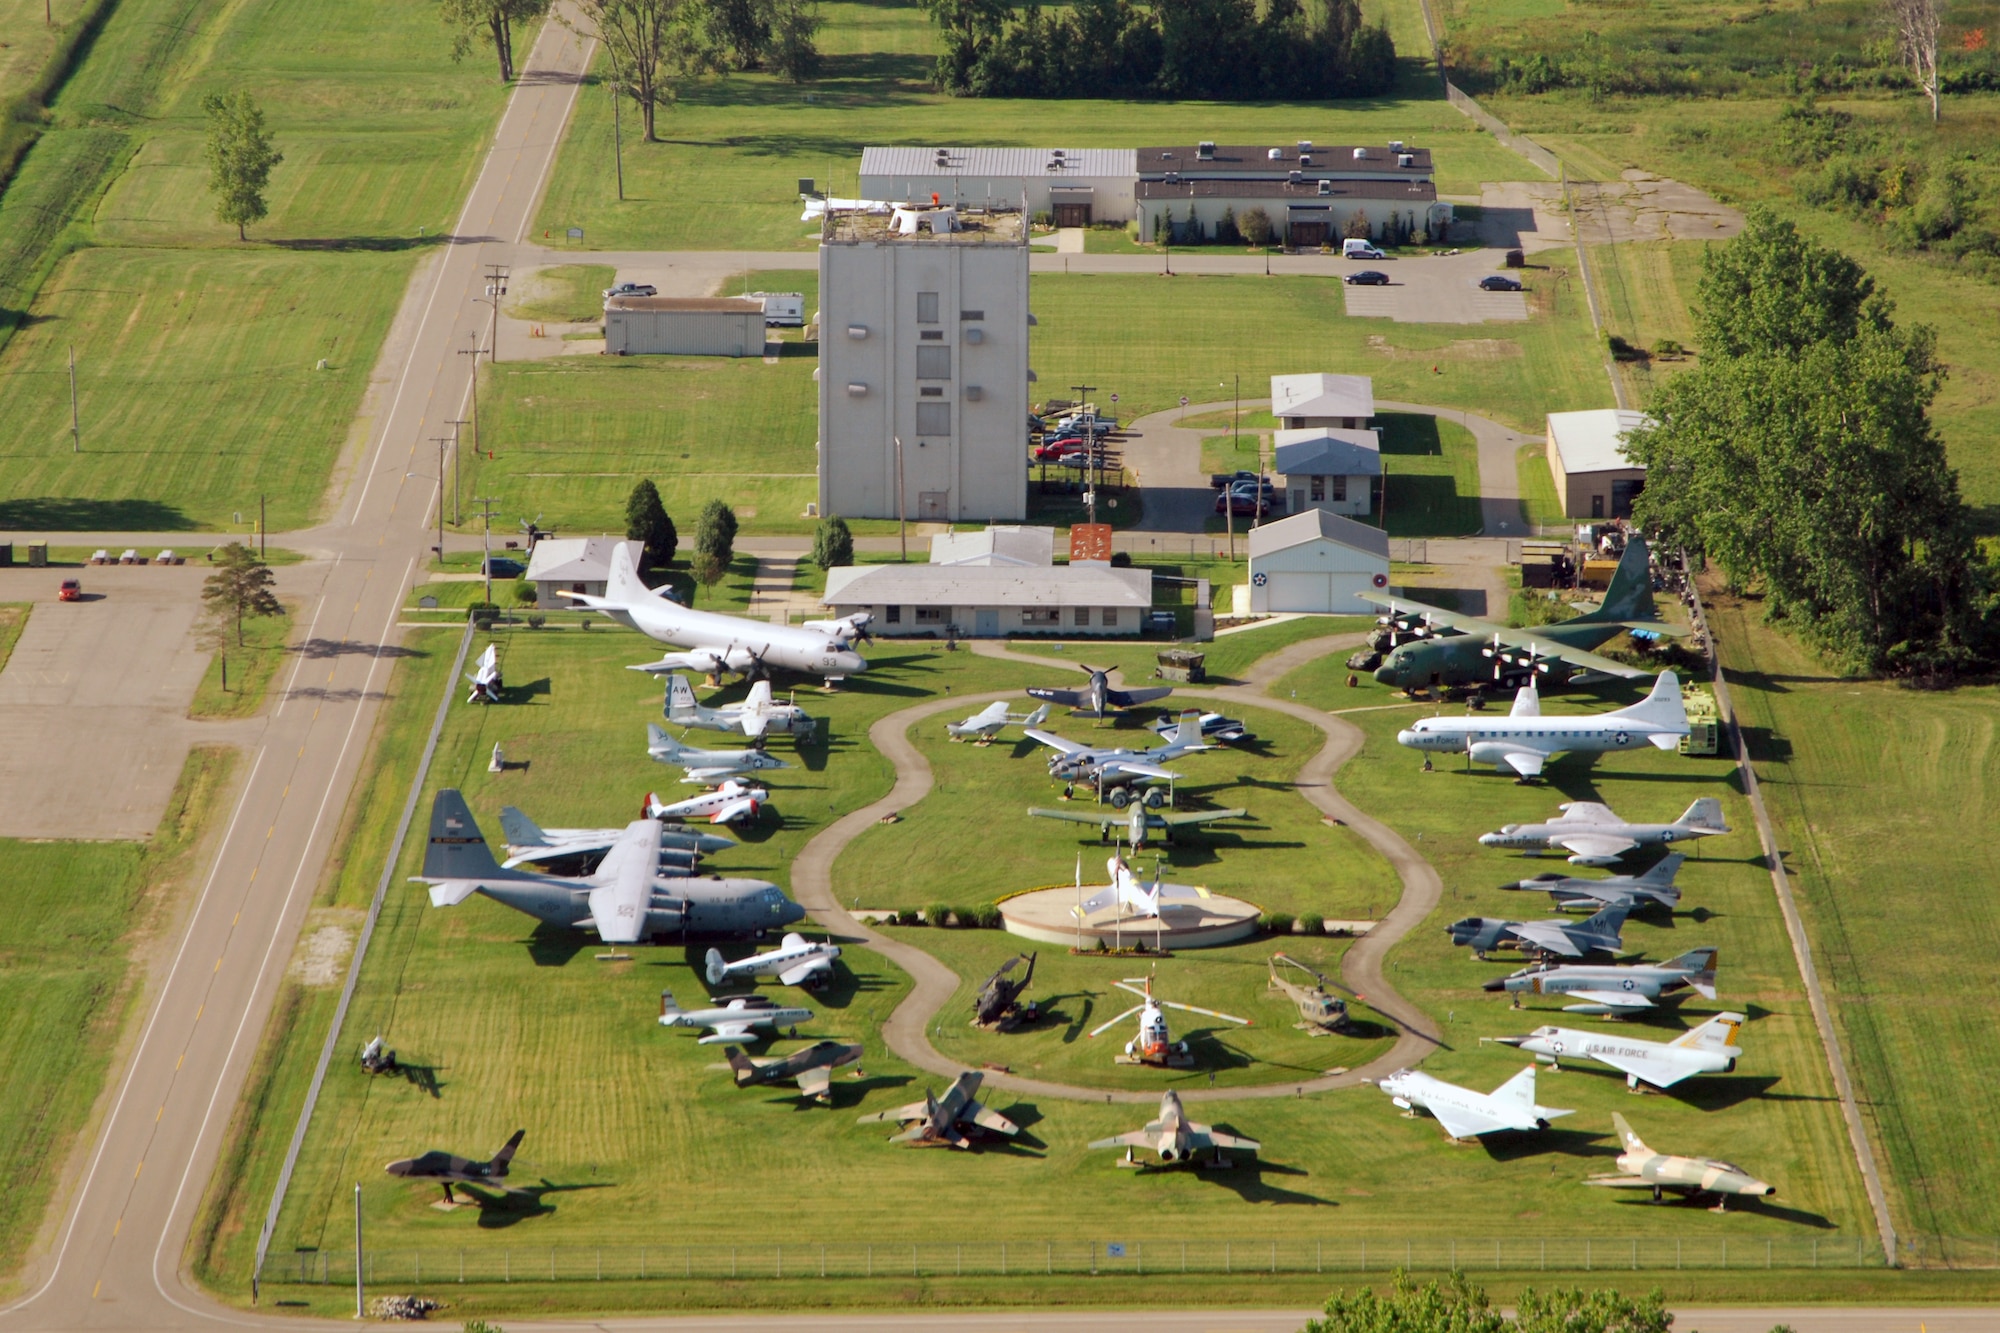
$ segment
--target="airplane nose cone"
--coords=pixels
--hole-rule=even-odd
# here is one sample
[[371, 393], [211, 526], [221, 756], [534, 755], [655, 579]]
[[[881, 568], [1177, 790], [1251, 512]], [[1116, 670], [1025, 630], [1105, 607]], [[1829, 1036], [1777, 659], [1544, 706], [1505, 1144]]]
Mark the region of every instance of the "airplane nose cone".
[[1486, 847], [1493, 847], [1502, 845], [1503, 837], [1500, 833], [1489, 833], [1480, 836], [1479, 843]]
[[1419, 733], [1411, 729], [1405, 729], [1398, 732], [1397, 740], [1399, 744], [1408, 747], [1415, 747]]
[[868, 668], [868, 664], [865, 658], [857, 652], [848, 651], [837, 654], [838, 665], [846, 672], [850, 674], [857, 674], [865, 672]]
[[1387, 685], [1394, 685], [1399, 683], [1400, 670], [1398, 666], [1385, 662], [1377, 668], [1373, 674], [1374, 679], [1378, 682]]
[[1482, 990], [1489, 993], [1499, 993], [1505, 991], [1506, 977], [1494, 977], [1482, 983]]

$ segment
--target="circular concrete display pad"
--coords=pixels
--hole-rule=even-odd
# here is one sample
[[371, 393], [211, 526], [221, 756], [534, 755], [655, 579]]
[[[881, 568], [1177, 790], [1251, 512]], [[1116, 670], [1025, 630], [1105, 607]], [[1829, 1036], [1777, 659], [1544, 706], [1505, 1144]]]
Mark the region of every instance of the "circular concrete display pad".
[[1100, 941], [1107, 947], [1161, 944], [1166, 949], [1213, 947], [1247, 938], [1257, 931], [1260, 909], [1249, 902], [1219, 894], [1174, 902], [1159, 918], [1135, 917], [1108, 906], [1079, 922], [1075, 909], [1080, 897], [1086, 900], [1106, 886], [1085, 884], [1080, 892], [1074, 885], [1027, 891], [998, 903], [1006, 931], [1042, 943], [1092, 948]]

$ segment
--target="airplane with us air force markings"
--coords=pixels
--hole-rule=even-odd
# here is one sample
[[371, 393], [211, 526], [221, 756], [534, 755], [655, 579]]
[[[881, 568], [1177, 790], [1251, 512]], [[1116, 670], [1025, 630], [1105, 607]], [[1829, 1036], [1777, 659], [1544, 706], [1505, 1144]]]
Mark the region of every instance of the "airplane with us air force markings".
[[1470, 763], [1490, 764], [1517, 774], [1522, 780], [1539, 776], [1548, 759], [1565, 752], [1607, 752], [1642, 748], [1649, 744], [1661, 750], [1674, 750], [1690, 730], [1678, 680], [1672, 671], [1664, 671], [1645, 700], [1602, 715], [1542, 716], [1539, 696], [1532, 684], [1521, 687], [1508, 716], [1496, 717], [1473, 714], [1421, 718], [1397, 735], [1398, 744], [1432, 753], [1466, 753]]

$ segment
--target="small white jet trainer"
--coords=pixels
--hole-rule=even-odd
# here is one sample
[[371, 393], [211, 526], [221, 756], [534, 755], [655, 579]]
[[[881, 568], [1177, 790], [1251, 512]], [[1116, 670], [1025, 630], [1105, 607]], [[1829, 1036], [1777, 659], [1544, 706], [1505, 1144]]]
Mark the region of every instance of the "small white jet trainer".
[[1454, 1142], [1501, 1130], [1534, 1131], [1548, 1128], [1549, 1120], [1574, 1113], [1570, 1110], [1545, 1107], [1535, 1104], [1535, 1066], [1531, 1065], [1517, 1073], [1493, 1093], [1485, 1094], [1443, 1081], [1420, 1071], [1403, 1069], [1381, 1080], [1378, 1085], [1396, 1104], [1412, 1114], [1418, 1109], [1429, 1111]]
[[648, 724], [648, 754], [655, 761], [684, 769], [684, 783], [711, 783], [761, 770], [790, 768], [785, 762], [759, 749], [699, 749], [685, 745], [656, 724]]
[[502, 675], [497, 656], [497, 645], [489, 645], [477, 660], [474, 671], [464, 676], [471, 686], [466, 703], [498, 703], [503, 686]]
[[1115, 905], [1121, 905], [1127, 918], [1151, 919], [1177, 907], [1198, 906], [1199, 902], [1212, 896], [1206, 888], [1174, 884], [1162, 884], [1157, 864], [1151, 885], [1142, 884], [1120, 855], [1115, 854], [1106, 860], [1110, 882], [1106, 887], [1072, 909], [1074, 915], [1086, 920], [1098, 912]]
[[952, 741], [974, 740], [981, 745], [989, 744], [1008, 725], [1040, 726], [1050, 716], [1052, 705], [1044, 704], [1027, 714], [1018, 714], [1010, 711], [1005, 700], [996, 700], [978, 713], [957, 723], [947, 723], [948, 736]]
[[717, 948], [708, 950], [705, 961], [705, 974], [710, 986], [772, 974], [784, 985], [814, 988], [828, 984], [834, 976], [833, 961], [841, 956], [841, 949], [830, 942], [812, 942], [797, 933], [787, 933], [776, 950], [729, 962]]
[[649, 793], [646, 805], [647, 817], [658, 820], [679, 820], [706, 818], [713, 824], [726, 824], [746, 821], [755, 822], [762, 806], [769, 799], [768, 790], [731, 779], [716, 788], [681, 801], [670, 803], [662, 802], [656, 793]]
[[1508, 717], [1464, 716], [1423, 718], [1398, 734], [1399, 744], [1429, 752], [1468, 753], [1470, 761], [1506, 768], [1523, 778], [1537, 777], [1551, 756], [1570, 751], [1598, 752], [1636, 749], [1648, 744], [1662, 750], [1673, 750], [1690, 731], [1677, 678], [1671, 671], [1661, 673], [1648, 697], [1640, 702], [1604, 715], [1542, 717], [1539, 697], [1532, 683], [1520, 688]]
[[1679, 819], [1670, 824], [1631, 823], [1621, 818], [1606, 805], [1593, 802], [1565, 802], [1557, 819], [1541, 823], [1511, 824], [1480, 837], [1480, 843], [1488, 848], [1559, 849], [1570, 851], [1569, 862], [1579, 865], [1608, 865], [1643, 846], [1662, 845], [1729, 833], [1719, 800], [1711, 797], [1695, 800]]
[[1186, 1118], [1178, 1093], [1172, 1089], [1162, 1093], [1158, 1117], [1143, 1128], [1089, 1143], [1088, 1149], [1127, 1147], [1129, 1161], [1131, 1148], [1147, 1148], [1155, 1150], [1163, 1164], [1188, 1161], [1200, 1150], [1209, 1149], [1219, 1155], [1222, 1150], [1232, 1149], [1254, 1152], [1262, 1147], [1258, 1141], [1221, 1132]]
[[795, 1028], [798, 1023], [811, 1021], [814, 1012], [806, 1008], [781, 1006], [764, 996], [735, 996], [719, 1002], [713, 1007], [682, 1011], [670, 991], [662, 990], [660, 1022], [661, 1026], [711, 1029], [710, 1034], [699, 1037], [697, 1044], [740, 1043], [757, 1040], [756, 1029], [769, 1029], [774, 1035], [779, 1028]]
[[1746, 1016], [1730, 1012], [1718, 1015], [1669, 1043], [1650, 1042], [1617, 1035], [1593, 1033], [1546, 1025], [1525, 1036], [1490, 1039], [1540, 1055], [1558, 1068], [1561, 1059], [1590, 1059], [1625, 1072], [1628, 1086], [1635, 1090], [1642, 1084], [1664, 1090], [1695, 1074], [1732, 1071], [1743, 1050], [1733, 1042]]
[[815, 729], [815, 721], [794, 703], [775, 703], [769, 680], [759, 680], [752, 683], [745, 699], [740, 703], [707, 707], [698, 703], [691, 685], [682, 674], [669, 675], [664, 712], [667, 721], [679, 726], [727, 732], [738, 732], [756, 741], [772, 730], [796, 737], [811, 737]]
[[635, 569], [628, 546], [619, 543], [614, 550], [603, 596], [561, 590], [564, 595], [656, 640], [688, 649], [631, 669], [655, 672], [695, 669], [714, 676], [724, 672], [765, 675], [774, 667], [836, 679], [866, 671], [867, 663], [844, 639], [815, 629], [783, 626], [685, 607], [646, 587]]

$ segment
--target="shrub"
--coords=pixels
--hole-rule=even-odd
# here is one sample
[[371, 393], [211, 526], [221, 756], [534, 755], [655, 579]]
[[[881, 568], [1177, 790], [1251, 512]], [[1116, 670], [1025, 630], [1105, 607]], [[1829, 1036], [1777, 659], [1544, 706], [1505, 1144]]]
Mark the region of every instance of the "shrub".
[[1686, 355], [1686, 350], [1684, 345], [1674, 339], [1668, 338], [1658, 340], [1655, 347], [1656, 353], [1662, 357], [1676, 358]]
[[854, 548], [852, 533], [843, 518], [835, 516], [821, 520], [816, 530], [813, 557], [814, 562], [823, 570], [852, 565]]
[[494, 602], [476, 601], [468, 605], [468, 619], [483, 627], [491, 625], [498, 616], [499, 608]]
[[1348, 220], [1343, 229], [1343, 237], [1350, 239], [1368, 239], [1371, 235], [1371, 225], [1365, 210], [1357, 210]]
[[1279, 912], [1265, 913], [1260, 919], [1260, 928], [1266, 933], [1274, 935], [1290, 935], [1293, 931], [1294, 919], [1291, 914]]
[[546, 616], [541, 614], [531, 614], [526, 617], [526, 623], [531, 630], [538, 630], [544, 627], [546, 623]]
[[1001, 911], [996, 903], [984, 902], [971, 911], [971, 924], [978, 929], [1000, 929], [1003, 923]]
[[535, 605], [538, 601], [538, 589], [534, 583], [525, 579], [520, 579], [515, 582], [513, 595], [515, 602], [522, 605]]
[[1310, 936], [1317, 936], [1324, 933], [1324, 918], [1318, 913], [1309, 913], [1300, 917], [1299, 925], [1303, 933]]
[[1272, 237], [1272, 226], [1268, 213], [1260, 206], [1253, 206], [1243, 214], [1237, 225], [1243, 239], [1253, 246], [1261, 247], [1269, 244]]
[[1113, 568], [1129, 568], [1133, 562], [1129, 551], [1117, 551], [1112, 554], [1109, 563]]
[[1223, 215], [1216, 225], [1213, 237], [1218, 244], [1231, 245], [1241, 244], [1242, 236], [1232, 207], [1226, 207]]
[[924, 908], [924, 918], [930, 925], [942, 928], [948, 925], [952, 918], [952, 910], [948, 905], [941, 903], [934, 903]]
[[1606, 332], [1607, 347], [1614, 360], [1622, 362], [1646, 360], [1649, 354], [1642, 348], [1637, 347], [1621, 336]]

